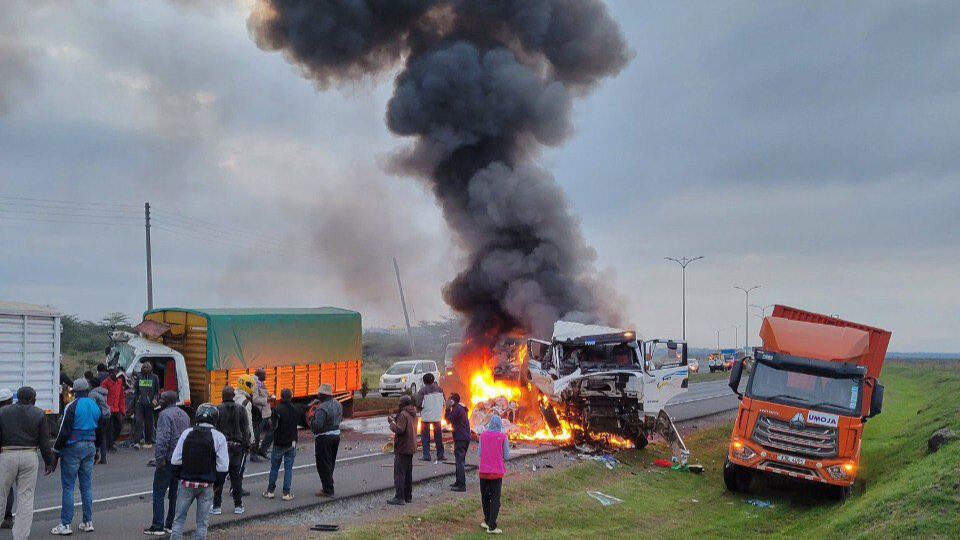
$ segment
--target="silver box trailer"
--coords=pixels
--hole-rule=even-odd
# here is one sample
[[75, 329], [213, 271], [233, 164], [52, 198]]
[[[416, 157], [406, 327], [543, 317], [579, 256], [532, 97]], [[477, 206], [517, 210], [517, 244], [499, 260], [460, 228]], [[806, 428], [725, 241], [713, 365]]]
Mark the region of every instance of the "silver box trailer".
[[59, 415], [61, 344], [61, 328], [60, 313], [46, 306], [0, 301], [0, 388], [8, 388], [15, 392], [22, 386], [31, 386], [37, 391], [36, 405], [50, 415]]

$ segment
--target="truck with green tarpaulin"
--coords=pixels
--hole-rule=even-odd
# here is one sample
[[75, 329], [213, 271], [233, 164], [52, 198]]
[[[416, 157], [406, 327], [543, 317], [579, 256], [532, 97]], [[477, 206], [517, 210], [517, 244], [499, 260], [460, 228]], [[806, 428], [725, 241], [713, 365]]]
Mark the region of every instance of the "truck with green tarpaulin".
[[160, 379], [162, 389], [177, 391], [181, 406], [194, 407], [205, 402], [220, 403], [222, 387], [235, 386], [240, 375], [253, 374], [259, 367], [266, 371], [265, 383], [270, 394], [279, 397], [282, 388], [291, 388], [295, 401], [311, 401], [321, 383], [330, 384], [337, 399], [345, 404], [345, 415], [351, 411], [354, 391], [359, 389], [361, 381], [361, 316], [358, 312], [332, 307], [316, 308], [243, 308], [221, 309], [163, 308], [145, 311], [142, 323], [133, 328], [136, 333], [112, 332], [108, 362], [119, 364], [129, 374], [136, 373], [144, 362], [149, 362]]

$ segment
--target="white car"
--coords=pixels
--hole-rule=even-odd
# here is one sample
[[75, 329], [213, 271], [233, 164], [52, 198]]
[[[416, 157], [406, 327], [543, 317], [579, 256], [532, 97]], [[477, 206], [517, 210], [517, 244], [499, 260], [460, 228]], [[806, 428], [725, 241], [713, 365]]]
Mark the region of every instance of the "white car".
[[395, 363], [381, 376], [379, 384], [380, 388], [380, 394], [385, 397], [394, 394], [400, 395], [408, 392], [414, 394], [424, 386], [423, 377], [428, 373], [433, 374], [435, 381], [439, 381], [440, 374], [436, 362], [431, 360], [410, 360]]

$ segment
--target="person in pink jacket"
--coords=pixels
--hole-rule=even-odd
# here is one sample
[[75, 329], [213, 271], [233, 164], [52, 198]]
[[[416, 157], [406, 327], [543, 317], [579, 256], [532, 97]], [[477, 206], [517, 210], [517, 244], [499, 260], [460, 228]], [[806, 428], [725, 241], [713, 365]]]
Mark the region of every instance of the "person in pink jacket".
[[507, 436], [502, 430], [502, 419], [495, 414], [489, 420], [484, 431], [480, 434], [478, 442], [480, 488], [484, 520], [481, 526], [486, 529], [489, 534], [502, 534], [502, 530], [497, 527], [497, 520], [500, 508], [500, 501], [503, 478], [506, 472], [505, 461], [509, 456], [509, 442]]

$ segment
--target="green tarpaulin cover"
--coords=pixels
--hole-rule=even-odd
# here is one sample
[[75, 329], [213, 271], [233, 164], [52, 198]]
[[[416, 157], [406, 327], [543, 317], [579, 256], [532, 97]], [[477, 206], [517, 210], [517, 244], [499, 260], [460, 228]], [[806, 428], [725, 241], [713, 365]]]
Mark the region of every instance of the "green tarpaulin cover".
[[146, 312], [169, 311], [184, 311], [199, 315], [207, 319], [207, 370], [245, 369], [361, 360], [361, 316], [358, 312], [332, 307], [317, 308], [262, 308], [206, 309], [165, 308]]

